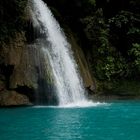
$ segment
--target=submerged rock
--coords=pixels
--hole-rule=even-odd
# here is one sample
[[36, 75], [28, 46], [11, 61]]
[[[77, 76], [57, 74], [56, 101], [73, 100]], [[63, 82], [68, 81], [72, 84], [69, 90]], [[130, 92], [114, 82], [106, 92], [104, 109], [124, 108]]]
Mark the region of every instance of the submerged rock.
[[29, 100], [26, 95], [23, 95], [18, 93], [14, 91], [10, 91], [7, 90], [3, 91], [0, 93], [0, 106], [11, 106], [26, 105], [31, 105], [30, 101]]

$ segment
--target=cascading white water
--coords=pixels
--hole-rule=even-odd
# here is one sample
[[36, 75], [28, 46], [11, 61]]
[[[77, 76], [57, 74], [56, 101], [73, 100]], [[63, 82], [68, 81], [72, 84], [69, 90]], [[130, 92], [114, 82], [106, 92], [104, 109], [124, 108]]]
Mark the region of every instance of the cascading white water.
[[34, 25], [34, 26], [38, 28], [41, 34], [43, 34], [42, 40], [47, 42], [47, 45], [43, 44], [45, 45], [42, 47], [44, 55], [49, 59], [50, 66], [52, 70], [53, 80], [56, 87], [56, 92], [60, 106], [71, 104], [75, 104], [84, 103], [88, 102], [85, 96], [85, 92], [82, 81], [80, 77], [77, 69], [77, 65], [74, 59], [70, 44], [68, 43], [64, 34], [58, 23], [49, 9], [45, 3], [41, 0], [31, 0], [31, 12]]

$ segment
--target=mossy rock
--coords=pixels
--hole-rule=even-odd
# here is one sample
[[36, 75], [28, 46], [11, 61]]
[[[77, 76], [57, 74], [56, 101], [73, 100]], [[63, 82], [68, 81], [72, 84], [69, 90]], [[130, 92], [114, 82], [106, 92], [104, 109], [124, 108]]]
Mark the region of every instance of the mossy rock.
[[6, 90], [0, 93], [0, 106], [12, 106], [27, 105], [31, 105], [31, 104], [27, 96], [22, 94], [20, 94], [14, 91], [8, 91]]

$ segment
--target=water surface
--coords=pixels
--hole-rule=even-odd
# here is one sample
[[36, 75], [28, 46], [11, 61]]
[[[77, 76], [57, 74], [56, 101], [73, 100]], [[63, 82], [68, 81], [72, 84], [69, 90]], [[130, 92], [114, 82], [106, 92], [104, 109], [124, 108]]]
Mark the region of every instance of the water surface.
[[82, 108], [71, 108], [39, 107], [32, 107], [10, 108], [0, 109], [0, 140], [139, 140], [140, 136], [140, 101], [120, 101], [118, 102], [110, 103], [92, 107]]

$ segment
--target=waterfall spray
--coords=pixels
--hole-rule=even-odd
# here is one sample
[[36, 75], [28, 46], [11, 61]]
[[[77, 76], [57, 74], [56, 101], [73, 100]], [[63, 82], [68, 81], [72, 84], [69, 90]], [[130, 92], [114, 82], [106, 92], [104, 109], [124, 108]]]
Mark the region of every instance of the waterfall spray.
[[74, 104], [87, 103], [88, 101], [85, 95], [85, 90], [79, 73], [78, 72], [78, 67], [75, 60], [74, 59], [73, 53], [70, 45], [67, 40], [65, 35], [59, 24], [54, 17], [47, 5], [41, 0], [33, 0], [30, 2], [31, 8], [31, 13], [33, 21], [34, 28], [38, 28], [41, 35], [40, 37], [43, 41], [45, 43], [41, 43], [43, 44], [42, 50], [46, 58], [49, 59], [50, 67], [50, 68], [52, 72], [53, 82], [55, 86], [56, 92], [55, 90], [58, 99], [59, 105], [62, 106], [70, 104]]

